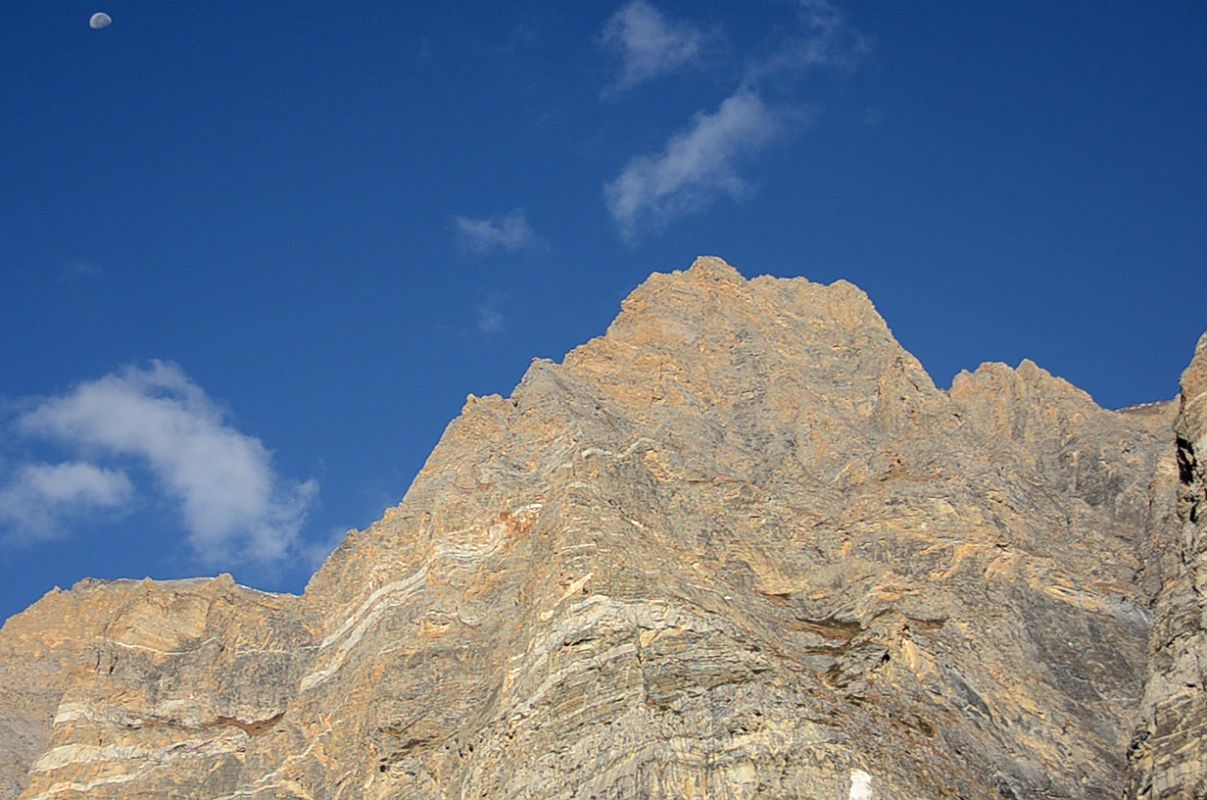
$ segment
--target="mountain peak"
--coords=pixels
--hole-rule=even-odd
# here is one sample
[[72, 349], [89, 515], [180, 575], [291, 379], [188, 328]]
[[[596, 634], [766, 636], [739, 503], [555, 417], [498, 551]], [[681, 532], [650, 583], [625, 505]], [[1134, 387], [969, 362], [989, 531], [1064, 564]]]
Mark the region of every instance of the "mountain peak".
[[686, 274], [694, 278], [733, 283], [745, 282], [745, 279], [739, 271], [723, 259], [715, 256], [698, 256], [686, 272]]
[[469, 397], [398, 506], [333, 552], [300, 598], [248, 592], [229, 580], [107, 585], [51, 594], [5, 626], [0, 640], [0, 795], [28, 797], [215, 796], [336, 797], [468, 797], [567, 800], [573, 797], [862, 797], [1118, 796], [1145, 665], [1152, 584], [1163, 567], [1177, 497], [1163, 462], [1173, 442], [1145, 420], [1101, 411], [1084, 395], [1032, 365], [989, 365], [940, 392], [856, 286], [764, 277], [749, 279], [718, 257], [700, 257], [686, 270], [653, 275], [630, 295], [607, 332], [555, 362], [536, 359], [511, 397]]

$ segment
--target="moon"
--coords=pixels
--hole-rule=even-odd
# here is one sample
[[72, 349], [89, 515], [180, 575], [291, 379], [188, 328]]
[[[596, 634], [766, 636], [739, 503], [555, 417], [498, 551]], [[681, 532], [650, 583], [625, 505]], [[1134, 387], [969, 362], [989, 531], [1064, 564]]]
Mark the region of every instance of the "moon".
[[90, 29], [99, 30], [109, 26], [112, 22], [111, 18], [107, 13], [101, 12], [96, 12], [90, 18], [89, 23]]

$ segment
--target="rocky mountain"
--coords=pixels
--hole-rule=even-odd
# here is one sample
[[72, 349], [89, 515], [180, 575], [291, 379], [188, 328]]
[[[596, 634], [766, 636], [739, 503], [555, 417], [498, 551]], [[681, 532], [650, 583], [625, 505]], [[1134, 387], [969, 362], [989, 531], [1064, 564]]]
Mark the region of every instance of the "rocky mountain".
[[555, 362], [536, 360], [510, 398], [470, 396], [402, 501], [367, 531], [351, 534], [296, 598], [238, 587], [228, 576], [179, 582], [88, 582], [46, 596], [0, 632], [0, 796], [36, 800], [80, 798], [510, 798], [757, 798], [863, 800], [938, 798], [1185, 798], [1206, 796], [1207, 554], [1207, 344], [1201, 343], [1178, 400], [1115, 413], [1034, 364], [988, 364], [939, 390], [856, 286], [761, 277], [748, 281], [718, 258], [699, 258], [688, 271], [654, 275], [628, 298], [608, 332]]

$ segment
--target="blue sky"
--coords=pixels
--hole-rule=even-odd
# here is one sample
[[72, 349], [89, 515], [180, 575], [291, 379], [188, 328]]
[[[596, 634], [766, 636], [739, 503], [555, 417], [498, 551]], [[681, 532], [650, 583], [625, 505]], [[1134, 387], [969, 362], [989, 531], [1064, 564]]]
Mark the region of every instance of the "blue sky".
[[[84, 576], [170, 577], [231, 571], [242, 583], [297, 591], [338, 532], [367, 525], [398, 500], [467, 393], [508, 393], [534, 356], [555, 357], [604, 330], [624, 296], [651, 271], [686, 267], [697, 254], [718, 254], [749, 274], [852, 280], [869, 292], [898, 337], [942, 385], [983, 361], [1033, 359], [1114, 407], [1169, 397], [1207, 319], [1201, 291], [1207, 275], [1207, 5], [1196, 3], [702, 2], [462, 3], [33, 2], [8, 4], [0, 36], [0, 462], [0, 617]], [[101, 31], [87, 25], [98, 9], [114, 21]]]

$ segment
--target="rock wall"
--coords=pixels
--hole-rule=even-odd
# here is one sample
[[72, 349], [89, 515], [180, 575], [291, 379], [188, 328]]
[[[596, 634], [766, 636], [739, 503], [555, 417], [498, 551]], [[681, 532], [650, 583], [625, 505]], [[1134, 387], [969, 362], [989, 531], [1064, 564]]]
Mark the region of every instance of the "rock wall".
[[1149, 675], [1140, 712], [1140, 722], [1129, 750], [1130, 783], [1128, 797], [1161, 800], [1169, 798], [1207, 798], [1207, 334], [1199, 341], [1192, 363], [1182, 375], [1180, 409], [1175, 426], [1179, 483], [1177, 523], [1160, 529], [1160, 546], [1166, 561], [1149, 644]]
[[470, 396], [401, 503], [365, 532], [351, 534], [297, 598], [256, 593], [229, 581], [93, 584], [49, 595], [0, 631], [0, 796], [37, 800], [89, 797], [322, 798], [826, 798], [1101, 798], [1121, 795], [1147, 668], [1153, 598], [1167, 604], [1179, 568], [1158, 544], [1178, 502], [1171, 405], [1116, 413], [1033, 364], [984, 366], [943, 392], [899, 344], [864, 293], [849, 284], [744, 277], [719, 259], [701, 258], [687, 271], [653, 276], [630, 296], [607, 333], [554, 362], [536, 360], [510, 398]]

